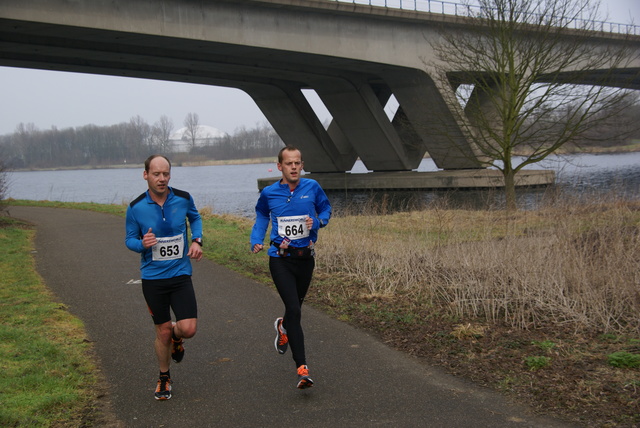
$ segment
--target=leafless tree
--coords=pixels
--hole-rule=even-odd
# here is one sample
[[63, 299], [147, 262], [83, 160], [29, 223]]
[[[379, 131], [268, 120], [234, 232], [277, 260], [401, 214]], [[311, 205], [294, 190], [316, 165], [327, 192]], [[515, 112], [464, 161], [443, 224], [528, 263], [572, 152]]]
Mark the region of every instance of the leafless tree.
[[198, 138], [199, 121], [199, 117], [197, 113], [188, 113], [183, 123], [186, 128], [185, 132], [182, 138], [189, 143], [190, 150], [193, 150], [196, 146], [196, 142]]
[[[481, 166], [498, 168], [504, 177], [507, 210], [516, 210], [515, 176], [522, 168], [541, 161], [567, 143], [577, 141], [610, 117], [618, 115], [629, 103], [624, 100], [634, 92], [620, 88], [631, 87], [629, 64], [639, 52], [630, 48], [628, 35], [606, 34], [594, 29], [594, 22], [599, 22], [599, 4], [590, 0], [475, 0], [479, 7], [468, 5], [468, 14], [476, 18], [474, 26], [468, 22], [458, 31], [443, 31], [440, 40], [432, 45], [438, 60], [430, 65], [440, 79], [441, 87], [450, 89], [452, 99], [464, 89], [471, 90], [457, 122], [475, 150]], [[440, 131], [445, 135], [452, 135], [444, 127]], [[513, 162], [516, 154], [521, 161]]]
[[5, 157], [0, 150], [0, 214], [6, 211], [6, 200], [8, 188], [8, 180], [6, 172]]
[[171, 151], [170, 137], [173, 130], [173, 121], [165, 115], [162, 115], [158, 121], [153, 125], [151, 133], [152, 133], [151, 137], [154, 145], [157, 151], [161, 153], [170, 153]]
[[140, 160], [145, 158], [154, 151], [152, 147], [150, 147], [151, 135], [151, 128], [141, 116], [137, 115], [130, 119], [127, 129], [127, 144], [130, 145], [132, 154], [134, 159]]

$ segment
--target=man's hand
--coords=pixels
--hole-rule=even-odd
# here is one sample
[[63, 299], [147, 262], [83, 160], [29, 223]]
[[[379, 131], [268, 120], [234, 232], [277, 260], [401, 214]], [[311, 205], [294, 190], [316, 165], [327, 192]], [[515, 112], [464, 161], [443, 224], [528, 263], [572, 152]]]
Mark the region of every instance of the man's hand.
[[194, 242], [192, 242], [189, 248], [187, 255], [189, 257], [196, 260], [196, 262], [200, 261], [202, 259], [203, 255], [202, 247], [198, 243]]
[[152, 247], [152, 246], [157, 244], [157, 240], [155, 234], [152, 233], [152, 228], [149, 228], [147, 233], [143, 236], [142, 240], [142, 244], [145, 249]]

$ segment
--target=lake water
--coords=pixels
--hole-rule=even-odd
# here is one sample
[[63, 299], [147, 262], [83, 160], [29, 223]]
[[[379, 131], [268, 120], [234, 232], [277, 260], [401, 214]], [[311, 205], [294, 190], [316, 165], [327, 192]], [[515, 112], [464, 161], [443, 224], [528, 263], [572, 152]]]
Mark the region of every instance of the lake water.
[[[43, 200], [70, 202], [127, 203], [146, 190], [147, 186], [142, 177], [142, 169], [117, 169], [8, 172], [8, 197], [16, 199]], [[280, 176], [275, 164], [260, 164], [187, 167], [173, 166], [170, 186], [188, 191], [192, 194], [198, 207], [210, 206], [216, 214], [226, 213], [250, 217], [254, 216], [254, 208], [258, 195], [257, 178]], [[625, 197], [636, 199], [640, 194], [640, 153], [626, 153], [624, 154], [578, 155], [555, 157], [531, 167], [533, 169], [551, 169], [557, 172], [557, 185], [567, 191], [579, 194], [586, 192], [610, 193], [614, 191]], [[447, 192], [447, 197], [455, 203], [477, 206], [500, 204], [501, 191], [474, 192], [470, 191]], [[383, 197], [387, 200], [406, 201], [410, 199], [427, 202], [442, 196], [444, 192], [377, 192], [373, 197]], [[373, 192], [328, 192], [333, 205], [358, 204], [371, 199]], [[519, 192], [520, 205], [534, 206], [541, 196], [542, 191]], [[424, 159], [417, 171], [433, 171], [438, 170], [430, 159]], [[351, 173], [365, 173], [366, 169], [361, 162], [357, 162]]]

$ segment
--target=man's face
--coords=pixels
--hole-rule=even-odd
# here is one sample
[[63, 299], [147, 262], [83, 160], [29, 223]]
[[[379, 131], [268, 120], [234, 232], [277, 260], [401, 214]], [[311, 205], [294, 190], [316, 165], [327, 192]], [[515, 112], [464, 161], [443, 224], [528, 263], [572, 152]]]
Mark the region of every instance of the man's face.
[[159, 196], [163, 196], [168, 190], [168, 186], [170, 178], [170, 166], [166, 159], [159, 157], [155, 157], [150, 163], [148, 172], [144, 170], [143, 177], [148, 183], [149, 190], [153, 193]]
[[278, 169], [283, 172], [283, 181], [288, 184], [294, 184], [294, 185], [298, 183], [303, 166], [303, 163], [301, 159], [301, 155], [300, 151], [296, 150], [285, 150], [282, 154], [282, 162], [277, 164]]

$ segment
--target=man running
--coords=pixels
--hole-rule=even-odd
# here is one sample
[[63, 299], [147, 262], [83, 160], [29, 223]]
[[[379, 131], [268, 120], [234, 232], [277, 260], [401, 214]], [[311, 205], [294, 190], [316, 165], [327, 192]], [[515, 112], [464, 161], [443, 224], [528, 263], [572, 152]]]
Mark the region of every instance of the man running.
[[[169, 187], [171, 175], [171, 162], [163, 155], [152, 155], [145, 162], [143, 177], [148, 182], [148, 190], [129, 204], [126, 214], [126, 235], [125, 244], [130, 250], [141, 253], [141, 266], [142, 290], [156, 329], [155, 348], [160, 372], [155, 392], [155, 400], [167, 400], [171, 398], [171, 390], [170, 361], [181, 362], [184, 355], [183, 340], [195, 336], [197, 324], [197, 305], [191, 278], [192, 272], [191, 258], [199, 261], [202, 257], [202, 221], [191, 195], [187, 192]], [[191, 232], [191, 244], [187, 240], [187, 218]], [[171, 319], [171, 309], [175, 316], [175, 323]]]
[[279, 354], [284, 354], [290, 344], [293, 359], [297, 370], [298, 380], [297, 387], [303, 389], [313, 386], [313, 381], [310, 377], [305, 354], [304, 337], [301, 321], [301, 307], [309, 287], [315, 265], [314, 244], [317, 240], [318, 230], [327, 225], [331, 216], [331, 206], [325, 193], [316, 181], [299, 177], [303, 168], [302, 154], [296, 147], [286, 146], [279, 152], [277, 167], [282, 173], [282, 178], [277, 182], [263, 189], [256, 205], [256, 219], [250, 238], [252, 252], [257, 253], [264, 248], [263, 242], [270, 220], [271, 224], [270, 246], [268, 250], [270, 271], [277, 290], [285, 306], [285, 312], [283, 318], [277, 318], [274, 324], [276, 331], [275, 347]]

